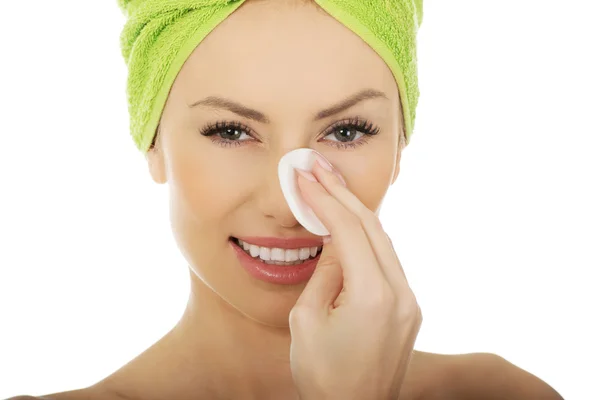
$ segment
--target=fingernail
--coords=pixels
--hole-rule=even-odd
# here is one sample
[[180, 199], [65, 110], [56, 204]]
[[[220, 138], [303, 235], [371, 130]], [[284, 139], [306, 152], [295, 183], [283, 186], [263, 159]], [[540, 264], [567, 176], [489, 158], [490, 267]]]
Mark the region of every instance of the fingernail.
[[333, 172], [333, 169], [331, 165], [319, 155], [317, 155], [316, 160], [319, 164], [322, 167], [326, 170], [328, 171]]
[[321, 156], [317, 154], [316, 160], [319, 164], [322, 167], [326, 170], [331, 172], [335, 174], [338, 178], [342, 184], [344, 186], [348, 186], [347, 185], [344, 179], [338, 171], [334, 169], [330, 163]]
[[306, 179], [313, 182], [318, 182], [316, 178], [312, 173], [296, 168], [295, 167], [296, 172], [301, 175]]
[[347, 185], [344, 179], [340, 173], [336, 171], [334, 171], [334, 173], [339, 179], [343, 186], [347, 187]]

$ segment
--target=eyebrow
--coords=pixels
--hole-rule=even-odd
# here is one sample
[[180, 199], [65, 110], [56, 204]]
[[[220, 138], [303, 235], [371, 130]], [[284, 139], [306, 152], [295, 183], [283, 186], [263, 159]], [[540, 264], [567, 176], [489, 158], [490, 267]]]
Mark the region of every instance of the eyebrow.
[[[270, 123], [269, 118], [261, 112], [247, 107], [234, 101], [224, 98], [216, 96], [210, 96], [195, 102], [188, 107], [192, 108], [201, 105], [216, 108], [226, 109], [243, 117], [249, 119], [266, 124]], [[389, 99], [383, 92], [373, 89], [365, 89], [354, 94], [334, 105], [326, 109], [320, 111], [314, 116], [313, 121], [317, 121], [340, 113], [350, 108], [363, 101], [376, 98]]]

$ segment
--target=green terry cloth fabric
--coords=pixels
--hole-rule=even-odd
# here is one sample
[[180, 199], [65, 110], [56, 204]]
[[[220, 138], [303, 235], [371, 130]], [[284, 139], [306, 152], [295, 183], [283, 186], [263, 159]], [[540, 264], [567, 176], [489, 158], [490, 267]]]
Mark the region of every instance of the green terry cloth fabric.
[[[127, 96], [130, 118], [130, 132], [138, 149], [145, 154], [152, 144], [161, 115], [171, 87], [180, 69], [198, 44], [221, 22], [247, 0], [116, 0], [127, 19], [120, 37], [122, 54], [128, 67]], [[422, 21], [422, 0], [314, 0], [317, 4], [333, 17], [358, 35], [377, 52], [387, 64], [396, 79], [404, 114], [404, 128], [408, 145], [412, 136], [419, 94], [417, 67], [417, 33]]]

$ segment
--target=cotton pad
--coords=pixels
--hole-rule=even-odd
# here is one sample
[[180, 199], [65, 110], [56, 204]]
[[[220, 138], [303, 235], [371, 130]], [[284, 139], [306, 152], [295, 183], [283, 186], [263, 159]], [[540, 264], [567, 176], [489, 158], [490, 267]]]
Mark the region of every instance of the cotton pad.
[[280, 159], [278, 167], [278, 173], [280, 185], [285, 198], [293, 214], [300, 224], [305, 227], [308, 231], [316, 235], [323, 236], [331, 235], [327, 229], [318, 218], [313, 211], [303, 199], [297, 183], [298, 178], [294, 169], [297, 168], [302, 170], [311, 171], [317, 156], [321, 154], [309, 148], [301, 148], [290, 151]]

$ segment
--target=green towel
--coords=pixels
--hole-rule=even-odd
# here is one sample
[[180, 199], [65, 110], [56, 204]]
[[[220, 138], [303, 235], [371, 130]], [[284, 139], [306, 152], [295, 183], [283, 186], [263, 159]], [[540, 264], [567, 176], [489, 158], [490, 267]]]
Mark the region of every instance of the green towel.
[[[120, 37], [122, 54], [128, 66], [127, 96], [130, 119], [130, 132], [138, 149], [145, 154], [152, 144], [161, 115], [171, 87], [180, 69], [198, 44], [221, 22], [247, 0], [117, 0], [127, 19]], [[417, 68], [416, 38], [422, 19], [422, 0], [314, 0], [328, 13], [358, 35], [378, 53], [387, 64], [396, 79], [404, 114], [406, 145], [411, 141], [419, 95]]]

